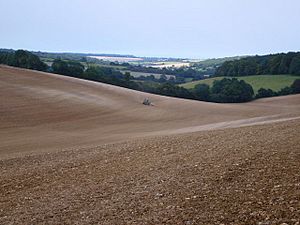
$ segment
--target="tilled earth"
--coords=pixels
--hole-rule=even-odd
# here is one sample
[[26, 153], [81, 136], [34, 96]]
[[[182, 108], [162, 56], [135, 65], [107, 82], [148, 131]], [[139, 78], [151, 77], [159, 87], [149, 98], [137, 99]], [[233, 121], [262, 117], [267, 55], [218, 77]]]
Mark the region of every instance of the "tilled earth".
[[300, 225], [300, 119], [296, 120], [239, 128], [199, 132], [188, 134], [180, 134], [161, 137], [142, 138], [120, 143], [103, 145], [90, 148], [27, 156], [0, 161], [0, 224], [99, 224], [104, 225], [139, 224], [224, 224], [249, 225], [253, 224], [268, 225], [281, 224]]
[[[262, 99], [248, 103], [234, 104], [219, 104], [175, 98], [150, 94], [106, 84], [87, 81], [64, 76], [17, 68], [0, 65], [0, 160], [32, 154], [48, 153], [77, 148], [77, 149], [88, 148], [105, 144], [133, 140], [138, 137], [144, 137], [185, 133], [219, 128], [224, 128], [255, 124], [262, 122], [294, 118], [300, 116], [300, 95], [293, 95]], [[142, 104], [143, 98], [149, 98], [155, 105], [150, 107]]]
[[[296, 95], [268, 98], [241, 104], [219, 104], [173, 98], [149, 94], [105, 84], [92, 82], [51, 74], [0, 65], [0, 224], [89, 224], [112, 225], [135, 224], [180, 224], [187, 225], [196, 224], [277, 225], [300, 225], [300, 137], [300, 95]], [[155, 103], [153, 107], [144, 106], [141, 102], [147, 97]]]

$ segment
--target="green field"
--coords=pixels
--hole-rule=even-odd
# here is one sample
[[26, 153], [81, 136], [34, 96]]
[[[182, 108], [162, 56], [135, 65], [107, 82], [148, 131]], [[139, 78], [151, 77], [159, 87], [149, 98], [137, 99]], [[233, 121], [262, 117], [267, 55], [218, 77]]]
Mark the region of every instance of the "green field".
[[[257, 92], [260, 88], [271, 89], [274, 91], [278, 91], [283, 88], [291, 85], [296, 79], [300, 79], [300, 76], [284, 75], [256, 75], [254, 76], [237, 77], [238, 79], [243, 80], [248, 83], [253, 87], [255, 93], [258, 93]], [[191, 89], [196, 85], [201, 83], [204, 84], [212, 85], [214, 80], [219, 80], [225, 78], [223, 77], [214, 77], [216, 78], [211, 78], [203, 80], [185, 83], [180, 85], [181, 86], [188, 89]]]

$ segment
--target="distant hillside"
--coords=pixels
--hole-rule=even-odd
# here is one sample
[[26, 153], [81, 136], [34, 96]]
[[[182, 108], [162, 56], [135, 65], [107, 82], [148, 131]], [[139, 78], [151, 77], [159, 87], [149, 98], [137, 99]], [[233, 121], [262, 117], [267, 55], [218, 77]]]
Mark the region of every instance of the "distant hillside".
[[[43, 59], [57, 59], [59, 58], [67, 60], [80, 60], [85, 57], [93, 55], [94, 56], [113, 57], [118, 57], [123, 58], [121, 57], [127, 58], [125, 57], [135, 58], [139, 58], [133, 55], [112, 54], [103, 54], [85, 53], [78, 53], [62, 52], [63, 53], [50, 52], [32, 51], [30, 52], [38, 56]], [[15, 50], [11, 49], [0, 49], [0, 52], [15, 52]]]
[[[300, 76], [284, 75], [257, 75], [255, 76], [246, 76], [238, 78], [238, 79], [243, 80], [248, 83], [253, 87], [255, 94], [261, 88], [270, 89], [274, 91], [278, 91], [282, 89], [283, 88], [290, 86], [296, 79], [300, 79]], [[198, 84], [206, 84], [210, 86], [212, 86], [213, 82], [216, 80], [220, 80], [224, 78], [225, 77], [216, 77], [208, 79], [202, 80], [186, 83], [179, 86], [189, 89], [195, 88], [194, 87]]]
[[[142, 60], [146, 62], [169, 61], [176, 62], [180, 62], [184, 60], [188, 60], [189, 59], [182, 58], [178, 58], [168, 57], [170, 58], [164, 57], [142, 57], [129, 54], [116, 54], [96, 53], [82, 53], [62, 52], [51, 52], [33, 51], [29, 51], [32, 53], [38, 56], [42, 59], [49, 59], [53, 60], [58, 58], [66, 60], [81, 60], [86, 57], [91, 56], [104, 57], [108, 57], [129, 58], [139, 58], [144, 59]], [[17, 50], [11, 49], [0, 48], [0, 52], [14, 52]]]
[[232, 57], [216, 58], [215, 58], [203, 60], [198, 62], [191, 63], [190, 67], [197, 71], [204, 73], [202, 74], [208, 76], [213, 76], [215, 73], [217, 68], [221, 66], [224, 62], [241, 59], [244, 56], [236, 56]]
[[289, 74], [300, 75], [300, 52], [288, 52], [290, 53], [285, 53], [269, 55], [259, 56], [253, 56], [231, 61], [224, 62], [216, 71], [215, 76], [236, 76], [259, 75], [263, 75], [270, 74], [274, 75], [281, 74]]
[[193, 66], [198, 67], [206, 67], [219, 66], [223, 64], [225, 62], [229, 61], [238, 60], [242, 58], [246, 57], [248, 56], [236, 56], [232, 57], [216, 58], [208, 59], [198, 62], [194, 63]]

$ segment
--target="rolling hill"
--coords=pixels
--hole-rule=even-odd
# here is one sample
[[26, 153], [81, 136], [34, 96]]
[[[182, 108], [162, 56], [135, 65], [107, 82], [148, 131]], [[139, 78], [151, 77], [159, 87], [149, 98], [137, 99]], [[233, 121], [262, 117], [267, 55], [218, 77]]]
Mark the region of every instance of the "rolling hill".
[[[242, 104], [219, 104], [180, 99], [144, 93], [106, 84], [92, 82], [64, 76], [4, 66], [0, 66], [0, 188], [0, 224], [104, 224], [257, 224], [262, 221], [272, 224], [291, 223], [299, 218], [299, 191], [300, 177], [298, 172], [300, 164], [299, 138], [300, 120], [300, 95], [295, 95], [264, 99]], [[149, 97], [155, 106], [146, 106], [141, 103], [145, 97]]]
[[[296, 79], [300, 79], [300, 76], [284, 75], [256, 75], [254, 76], [235, 77], [242, 80], [243, 80], [248, 83], [253, 87], [255, 93], [258, 93], [257, 92], [260, 88], [271, 89], [274, 91], [278, 91], [285, 87], [290, 86]], [[202, 80], [186, 83], [179, 86], [181, 86], [190, 89], [195, 87], [195, 85], [202, 83], [210, 85], [212, 85], [213, 81], [215, 80], [219, 80], [224, 78], [226, 77], [216, 77], [208, 79]]]

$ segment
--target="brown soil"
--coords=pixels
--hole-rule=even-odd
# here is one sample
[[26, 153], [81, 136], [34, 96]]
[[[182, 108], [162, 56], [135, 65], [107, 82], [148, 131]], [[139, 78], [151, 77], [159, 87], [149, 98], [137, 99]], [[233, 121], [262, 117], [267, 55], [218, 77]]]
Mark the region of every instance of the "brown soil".
[[[143, 93], [122, 88], [44, 73], [0, 66], [0, 169], [0, 224], [283, 224], [299, 224], [300, 212], [300, 141], [299, 137], [300, 125], [300, 99], [298, 95], [266, 99], [244, 104], [216, 104], [164, 97]], [[140, 104], [145, 97], [149, 97], [155, 103], [154, 108]]]

